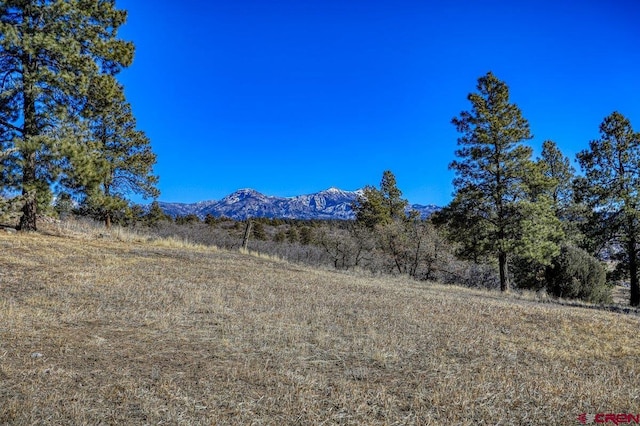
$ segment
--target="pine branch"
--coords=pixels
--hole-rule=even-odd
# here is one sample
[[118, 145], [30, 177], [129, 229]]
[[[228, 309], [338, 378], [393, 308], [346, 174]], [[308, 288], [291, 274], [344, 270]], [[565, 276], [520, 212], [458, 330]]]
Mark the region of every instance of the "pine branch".
[[12, 124], [1, 118], [0, 119], [0, 125], [12, 130], [22, 133], [24, 133], [24, 130], [21, 128]]
[[8, 157], [12, 155], [17, 152], [18, 152], [18, 149], [14, 147], [15, 148], [11, 148], [1, 151], [0, 152], [0, 159], [3, 159]]

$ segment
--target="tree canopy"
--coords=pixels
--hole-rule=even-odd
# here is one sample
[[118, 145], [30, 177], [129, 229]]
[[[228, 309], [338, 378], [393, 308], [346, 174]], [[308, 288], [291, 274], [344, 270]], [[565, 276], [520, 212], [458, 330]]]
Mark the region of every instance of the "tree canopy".
[[473, 246], [484, 253], [492, 253], [498, 257], [501, 290], [509, 289], [508, 256], [515, 248], [519, 223], [518, 205], [528, 195], [525, 180], [532, 152], [531, 148], [521, 143], [532, 138], [528, 123], [517, 106], [510, 102], [508, 86], [490, 72], [478, 79], [477, 92], [469, 94], [471, 109], [462, 113], [451, 121], [461, 135], [458, 139], [459, 149], [455, 153], [459, 159], [452, 162], [450, 167], [457, 174], [454, 180], [455, 196], [453, 207], [463, 209], [456, 217], [463, 217], [466, 223], [453, 221], [452, 226], [467, 228], [471, 225], [478, 241]]
[[16, 178], [12, 183], [25, 195], [35, 194], [26, 198], [19, 227], [25, 230], [36, 230], [37, 193], [47, 189], [59, 178], [61, 164], [73, 156], [86, 155], [89, 151], [76, 146], [85, 142], [77, 136], [82, 132], [82, 111], [93, 96], [90, 90], [91, 81], [102, 75], [116, 75], [122, 68], [130, 65], [133, 57], [133, 44], [117, 38], [117, 31], [126, 20], [126, 12], [116, 9], [114, 0], [93, 1], [35, 0], [5, 0], [0, 3], [0, 134], [4, 143], [18, 149], [9, 167]]
[[367, 186], [363, 189], [363, 193], [357, 199], [353, 206], [356, 216], [356, 222], [368, 228], [373, 229], [378, 225], [385, 225], [391, 223], [392, 221], [406, 218], [406, 209], [408, 202], [402, 198], [402, 191], [398, 188], [395, 176], [390, 170], [385, 170], [383, 174], [380, 185], [380, 190], [372, 186]]
[[578, 160], [586, 175], [579, 182], [580, 197], [589, 207], [593, 213], [590, 222], [593, 237], [607, 242], [616, 241], [623, 249], [620, 255], [618, 267], [629, 277], [631, 290], [630, 301], [632, 306], [640, 306], [640, 289], [638, 275], [638, 242], [640, 235], [640, 134], [634, 131], [629, 120], [618, 112], [613, 112], [600, 124], [600, 138], [590, 142], [588, 149], [578, 153]]
[[140, 194], [144, 197], [157, 197], [159, 193], [156, 187], [158, 179], [151, 171], [157, 159], [151, 148], [150, 141], [142, 131], [138, 130], [129, 103], [125, 100], [123, 88], [112, 76], [106, 75], [98, 77], [92, 85], [92, 92], [96, 94], [88, 104], [83, 113], [88, 125], [87, 142], [98, 155], [95, 166], [96, 180], [86, 193], [86, 202], [94, 208], [107, 227], [111, 226], [112, 216], [127, 206], [126, 195], [132, 193]]

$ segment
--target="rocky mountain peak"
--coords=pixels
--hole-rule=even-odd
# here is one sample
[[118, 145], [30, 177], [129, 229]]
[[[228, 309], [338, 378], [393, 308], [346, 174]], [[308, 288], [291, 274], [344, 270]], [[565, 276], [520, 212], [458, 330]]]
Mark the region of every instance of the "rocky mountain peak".
[[[209, 214], [218, 217], [227, 217], [237, 220], [245, 220], [252, 217], [283, 218], [309, 220], [351, 220], [355, 216], [351, 206], [362, 191], [346, 191], [332, 187], [316, 193], [285, 198], [279, 197], [267, 196], [253, 189], [248, 188], [240, 189], [218, 201], [205, 201], [191, 204], [181, 203], [171, 203], [159, 202], [160, 207], [169, 215], [174, 216], [190, 214], [195, 214], [201, 218]], [[411, 205], [425, 217], [438, 210], [438, 206], [429, 206]]]

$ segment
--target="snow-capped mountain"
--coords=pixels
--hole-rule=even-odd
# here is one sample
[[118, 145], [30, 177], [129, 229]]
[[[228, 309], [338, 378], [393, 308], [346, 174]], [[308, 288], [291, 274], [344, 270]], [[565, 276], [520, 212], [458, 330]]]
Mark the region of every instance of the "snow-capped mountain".
[[[241, 189], [229, 195], [218, 201], [207, 201], [189, 204], [160, 202], [159, 204], [165, 213], [173, 217], [194, 214], [203, 219], [208, 213], [216, 217], [227, 217], [237, 220], [245, 220], [251, 217], [286, 218], [293, 219], [349, 220], [355, 218], [351, 206], [361, 191], [344, 191], [334, 187], [317, 193], [292, 197], [279, 197], [267, 196], [252, 189]], [[412, 204], [411, 208], [419, 211], [422, 217], [427, 217], [440, 208], [434, 205], [425, 206]]]

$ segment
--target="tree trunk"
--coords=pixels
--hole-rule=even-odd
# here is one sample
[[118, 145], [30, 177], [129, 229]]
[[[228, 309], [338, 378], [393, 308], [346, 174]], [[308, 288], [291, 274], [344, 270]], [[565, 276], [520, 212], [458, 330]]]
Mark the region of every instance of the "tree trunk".
[[35, 169], [33, 172], [33, 178], [28, 179], [23, 178], [23, 189], [22, 194], [25, 199], [25, 203], [22, 210], [22, 215], [17, 229], [24, 231], [37, 231], [37, 198], [35, 189], [29, 190], [29, 185], [24, 182], [35, 182]]
[[[37, 166], [36, 147], [29, 147], [23, 153], [24, 163], [22, 173], [22, 193], [26, 198], [22, 217], [20, 218], [19, 229], [25, 231], [37, 231], [37, 200], [36, 185], [37, 181], [36, 170]], [[23, 124], [23, 134], [22, 136], [28, 147], [31, 142], [31, 138], [37, 136], [38, 132], [36, 106], [36, 101], [34, 95], [32, 77], [34, 71], [34, 67], [31, 61], [27, 57], [23, 61], [25, 70], [23, 76], [24, 91], [23, 108], [24, 121]]]
[[508, 274], [507, 254], [504, 252], [500, 252], [498, 257], [499, 263], [500, 290], [503, 292], [509, 291], [510, 285]]
[[112, 225], [111, 214], [108, 212], [107, 211], [105, 218], [105, 227], [106, 229], [110, 229]]
[[638, 277], [638, 264], [636, 242], [636, 236], [632, 229], [630, 233], [628, 244], [629, 267], [630, 279], [630, 306], [640, 306], [640, 285]]
[[24, 153], [25, 162], [23, 166], [22, 191], [22, 194], [25, 200], [25, 203], [23, 207], [18, 229], [24, 231], [37, 231], [37, 203], [36, 180], [36, 153], [34, 152]]

